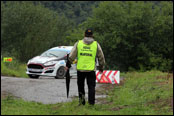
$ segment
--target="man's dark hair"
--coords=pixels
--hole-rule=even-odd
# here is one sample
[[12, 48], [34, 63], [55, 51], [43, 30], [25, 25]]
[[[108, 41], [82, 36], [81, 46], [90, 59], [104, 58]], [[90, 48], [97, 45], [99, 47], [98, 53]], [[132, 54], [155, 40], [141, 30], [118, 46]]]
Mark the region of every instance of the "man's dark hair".
[[85, 37], [93, 37], [93, 33], [92, 29], [87, 29], [85, 32]]

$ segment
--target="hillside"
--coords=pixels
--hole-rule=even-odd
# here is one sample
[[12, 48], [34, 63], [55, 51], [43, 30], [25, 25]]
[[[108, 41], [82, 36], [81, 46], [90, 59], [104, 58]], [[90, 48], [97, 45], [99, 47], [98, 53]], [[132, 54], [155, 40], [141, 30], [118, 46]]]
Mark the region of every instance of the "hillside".
[[86, 19], [92, 15], [92, 9], [93, 7], [97, 7], [100, 2], [98, 1], [41, 1], [41, 5], [42, 4], [46, 7], [57, 12], [57, 13], [61, 15], [65, 15], [67, 18], [73, 20], [71, 21], [75, 23], [75, 25], [76, 25], [80, 24], [86, 20]]

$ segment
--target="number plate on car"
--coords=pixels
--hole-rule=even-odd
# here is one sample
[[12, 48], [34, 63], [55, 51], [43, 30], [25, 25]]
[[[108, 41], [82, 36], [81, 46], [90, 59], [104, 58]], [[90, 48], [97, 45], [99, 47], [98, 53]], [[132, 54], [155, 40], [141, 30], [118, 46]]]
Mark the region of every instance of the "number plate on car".
[[28, 69], [29, 71], [38, 72], [42, 72], [42, 69], [30, 69], [32, 68]]

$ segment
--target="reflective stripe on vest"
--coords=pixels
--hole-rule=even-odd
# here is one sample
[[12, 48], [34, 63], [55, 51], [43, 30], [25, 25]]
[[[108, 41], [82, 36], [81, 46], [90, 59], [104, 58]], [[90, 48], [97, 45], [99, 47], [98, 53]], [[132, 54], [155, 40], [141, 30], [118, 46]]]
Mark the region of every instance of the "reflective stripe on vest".
[[97, 43], [96, 41], [92, 41], [94, 42], [89, 45], [85, 44], [84, 44], [82, 40], [81, 39], [78, 43], [77, 47], [78, 51], [77, 58], [78, 56], [77, 65], [77, 70], [91, 70], [91, 71], [95, 69], [95, 61], [97, 49]]

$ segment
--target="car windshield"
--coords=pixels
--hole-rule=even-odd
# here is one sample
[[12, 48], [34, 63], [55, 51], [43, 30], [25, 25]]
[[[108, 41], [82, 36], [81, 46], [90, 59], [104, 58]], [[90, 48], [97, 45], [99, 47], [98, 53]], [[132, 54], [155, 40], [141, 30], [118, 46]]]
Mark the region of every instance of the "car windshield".
[[41, 56], [48, 57], [52, 57], [53, 56], [61, 58], [65, 56], [67, 53], [66, 51], [56, 50], [49, 50], [41, 54]]

